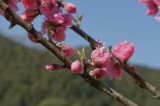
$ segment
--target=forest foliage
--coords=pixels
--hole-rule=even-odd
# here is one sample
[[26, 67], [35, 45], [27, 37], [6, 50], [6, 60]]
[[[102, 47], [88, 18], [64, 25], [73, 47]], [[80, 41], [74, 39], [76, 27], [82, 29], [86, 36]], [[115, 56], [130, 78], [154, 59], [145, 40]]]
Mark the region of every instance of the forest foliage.
[[[81, 78], [76, 75], [71, 73], [70, 70], [63, 70], [56, 72], [52, 72], [50, 73], [45, 70], [45, 65], [49, 63], [57, 61], [57, 63], [61, 63], [57, 58], [50, 53], [46, 51], [40, 51], [33, 49], [25, 47], [23, 45], [16, 43], [12, 41], [7, 38], [0, 36], [0, 106], [121, 106], [121, 104], [115, 101], [110, 97], [98, 91], [91, 87]], [[160, 106], [159, 101], [153, 98], [151, 94], [142, 89], [132, 82], [134, 81], [130, 76], [125, 73], [121, 81], [114, 80], [110, 80], [108, 76], [102, 81], [135, 102], [141, 106], [156, 106]], [[160, 82], [159, 78], [160, 74], [160, 70], [157, 70], [141, 66], [137, 66], [137, 72], [150, 82], [160, 88]], [[90, 52], [87, 47], [85, 50], [88, 57]], [[78, 56], [74, 55], [71, 59], [74, 60]]]

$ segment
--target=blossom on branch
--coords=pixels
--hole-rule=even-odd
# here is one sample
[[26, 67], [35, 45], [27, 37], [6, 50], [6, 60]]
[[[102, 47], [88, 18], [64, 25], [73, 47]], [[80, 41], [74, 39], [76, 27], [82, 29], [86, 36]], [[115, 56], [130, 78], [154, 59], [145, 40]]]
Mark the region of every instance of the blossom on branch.
[[148, 8], [147, 13], [145, 14], [150, 15], [156, 15], [158, 12], [159, 8], [158, 8], [160, 4], [160, 0], [138, 0], [140, 1], [138, 2], [145, 3]]
[[114, 63], [112, 60], [107, 68], [109, 76], [110, 74], [110, 79], [112, 79], [121, 80], [123, 72], [119, 65]]
[[34, 19], [34, 17], [35, 19], [37, 15], [38, 15], [36, 10], [26, 9], [28, 10], [26, 10], [20, 14], [20, 17], [24, 20], [29, 23], [33, 21]]
[[71, 57], [74, 53], [74, 49], [69, 45], [64, 44], [60, 44], [59, 47], [60, 51], [67, 57]]
[[76, 13], [76, 6], [72, 3], [63, 3], [63, 5], [66, 11], [70, 13]]
[[134, 47], [133, 43], [127, 42], [129, 41], [123, 41], [125, 42], [121, 42], [116, 45], [112, 48], [112, 53], [118, 58], [122, 61], [126, 61], [133, 55], [134, 51]]
[[23, 5], [25, 9], [37, 10], [38, 8], [38, 1], [40, 0], [21, 0]]
[[83, 71], [83, 64], [78, 60], [77, 60], [71, 64], [71, 72], [74, 73], [82, 73]]
[[92, 63], [95, 67], [104, 68], [108, 66], [111, 60], [110, 57], [111, 59], [111, 54], [106, 52], [104, 45], [103, 47], [98, 48], [100, 47], [96, 48], [93, 52], [92, 50], [91, 57]]
[[61, 66], [57, 64], [47, 64], [45, 67], [48, 72], [53, 72], [53, 71], [61, 69]]

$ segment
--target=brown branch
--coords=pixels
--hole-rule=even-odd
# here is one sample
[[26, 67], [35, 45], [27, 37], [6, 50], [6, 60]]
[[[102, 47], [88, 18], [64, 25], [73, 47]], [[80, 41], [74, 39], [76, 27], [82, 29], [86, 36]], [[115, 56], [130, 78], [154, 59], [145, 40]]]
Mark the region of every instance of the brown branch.
[[[44, 38], [43, 38], [39, 32], [37, 32], [31, 24], [27, 23], [24, 21], [14, 12], [1, 0], [0, 1], [0, 8], [6, 12], [6, 13], [10, 15], [10, 20], [8, 21], [13, 22], [14, 20], [14, 23], [20, 26], [26, 30], [28, 32], [34, 36], [38, 43], [40, 43], [56, 56], [64, 63], [66, 67], [70, 69], [70, 66], [72, 62], [68, 59], [58, 50], [56, 46], [55, 46]], [[87, 73], [81, 73], [83, 74], [79, 74], [88, 84], [97, 89], [109, 95], [113, 98], [120, 102], [121, 103], [127, 106], [138, 106], [138, 105], [131, 101], [114, 90], [110, 88], [104, 84], [99, 81], [98, 81], [93, 78]]]
[[83, 38], [90, 43], [91, 48], [94, 49], [98, 46], [99, 46], [101, 45], [97, 42], [90, 36], [78, 27], [76, 25], [72, 25], [72, 27], [69, 27]]
[[123, 63], [120, 59], [116, 58], [116, 56], [114, 56], [118, 61], [120, 65], [121, 68], [123, 69], [136, 80], [136, 82], [141, 88], [145, 88], [146, 89], [150, 92], [156, 96], [154, 96], [155, 98], [160, 100], [160, 89], [158, 89], [154, 86], [148, 82], [143, 79], [140, 75], [133, 71], [131, 69], [128, 65]]

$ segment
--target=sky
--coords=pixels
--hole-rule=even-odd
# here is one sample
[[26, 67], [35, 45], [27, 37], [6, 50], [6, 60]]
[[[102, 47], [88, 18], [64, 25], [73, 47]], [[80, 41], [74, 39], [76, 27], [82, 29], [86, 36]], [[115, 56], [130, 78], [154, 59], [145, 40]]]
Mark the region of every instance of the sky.
[[[65, 0], [63, 1], [67, 2], [69, 1], [74, 3], [77, 7], [77, 11], [79, 15], [83, 14], [85, 16], [84, 17], [81, 24], [81, 28], [87, 33], [93, 37], [93, 38], [98, 39], [103, 42], [106, 42], [106, 46], [113, 45], [117, 43], [122, 41], [127, 40], [131, 42], [135, 45], [135, 52], [133, 56], [131, 57], [130, 62], [133, 63], [154, 68], [160, 68], [160, 47], [159, 49], [160, 43], [160, 22], [158, 22], [151, 16], [146, 16], [146, 13], [147, 9], [145, 5], [138, 2], [138, 0], [92, 0], [92, 2], [89, 0]], [[0, 32], [4, 33], [8, 36], [18, 41], [24, 42], [30, 46], [37, 45], [30, 42], [25, 35], [26, 35], [26, 31], [18, 26], [17, 26], [10, 30], [8, 30], [9, 23], [2, 17], [0, 15]], [[67, 37], [65, 43], [69, 44], [75, 47], [80, 46], [88, 46], [88, 43], [75, 33], [72, 30], [68, 29], [67, 33]], [[40, 30], [41, 22], [40, 24], [41, 19], [39, 16], [33, 23], [37, 30]], [[23, 9], [20, 9], [20, 10], [19, 14], [22, 10]]]

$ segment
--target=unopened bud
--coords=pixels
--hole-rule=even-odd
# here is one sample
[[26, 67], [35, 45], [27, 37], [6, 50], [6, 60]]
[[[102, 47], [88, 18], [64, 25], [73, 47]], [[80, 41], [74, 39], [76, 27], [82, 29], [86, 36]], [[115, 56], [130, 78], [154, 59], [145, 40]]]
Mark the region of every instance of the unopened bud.
[[52, 72], [56, 70], [58, 70], [62, 67], [60, 65], [56, 64], [47, 64], [45, 67], [48, 72]]
[[72, 3], [64, 3], [63, 5], [66, 11], [70, 13], [76, 13], [76, 6]]

